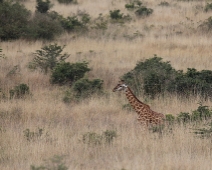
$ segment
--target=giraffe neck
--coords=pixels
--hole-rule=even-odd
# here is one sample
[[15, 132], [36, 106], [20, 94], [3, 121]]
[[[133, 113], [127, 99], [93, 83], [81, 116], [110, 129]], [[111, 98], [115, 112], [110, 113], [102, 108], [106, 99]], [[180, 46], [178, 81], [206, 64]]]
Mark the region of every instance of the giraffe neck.
[[129, 102], [133, 108], [134, 108], [137, 113], [139, 113], [143, 111], [144, 109], [148, 109], [149, 107], [149, 106], [141, 102], [133, 93], [129, 87], [127, 87], [125, 91], [126, 96]]

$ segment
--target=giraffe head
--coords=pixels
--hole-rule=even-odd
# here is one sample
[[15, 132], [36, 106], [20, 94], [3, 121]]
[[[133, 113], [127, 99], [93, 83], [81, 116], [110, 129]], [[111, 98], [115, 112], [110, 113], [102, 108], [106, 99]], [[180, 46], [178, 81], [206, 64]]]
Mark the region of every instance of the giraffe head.
[[124, 90], [128, 87], [124, 82], [122, 79], [118, 84], [114, 87], [113, 92], [118, 91], [120, 91]]

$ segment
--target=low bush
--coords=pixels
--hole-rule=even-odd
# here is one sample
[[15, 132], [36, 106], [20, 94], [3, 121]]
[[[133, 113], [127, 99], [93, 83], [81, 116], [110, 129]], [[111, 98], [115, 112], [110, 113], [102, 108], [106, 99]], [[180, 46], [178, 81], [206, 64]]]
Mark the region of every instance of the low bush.
[[131, 71], [123, 75], [122, 79], [126, 81], [130, 86], [136, 94], [143, 93], [143, 94], [152, 98], [156, 97], [158, 95], [162, 95], [165, 93], [177, 94], [182, 97], [189, 98], [187, 97], [196, 96], [194, 97], [200, 96], [204, 99], [212, 99], [212, 70], [206, 70], [198, 71], [193, 68], [188, 68], [186, 73], [181, 70], [176, 70], [171, 66], [169, 62], [163, 62], [161, 58], [155, 55], [154, 57], [141, 62], [137, 63], [136, 67]]
[[0, 4], [0, 39], [5, 41], [13, 39], [17, 39], [24, 36], [27, 30], [27, 27], [29, 19], [31, 15], [30, 11], [25, 8], [24, 6], [17, 2], [7, 1], [5, 1]]
[[84, 79], [80, 79], [74, 83], [73, 86], [73, 90], [75, 94], [76, 97], [79, 98], [83, 97], [83, 98], [91, 96], [93, 94], [98, 94], [102, 92], [102, 90], [103, 80], [97, 79], [92, 80]]
[[207, 3], [207, 4], [204, 9], [205, 12], [208, 12], [212, 10], [212, 3]]
[[61, 63], [60, 63], [53, 69], [51, 77], [51, 83], [54, 84], [58, 84], [60, 85], [67, 84], [71, 85], [76, 81], [84, 77], [85, 73], [91, 70], [88, 68], [88, 64], [87, 62], [75, 63], [63, 62]]
[[13, 98], [17, 98], [18, 99], [23, 98], [27, 95], [29, 95], [29, 87], [25, 84], [22, 84], [15, 86], [14, 89], [12, 89], [9, 91], [10, 95], [11, 100]]
[[122, 78], [124, 80], [130, 85], [136, 94], [138, 94], [142, 92], [146, 95], [152, 98], [156, 97], [155, 96], [165, 92], [167, 89], [170, 83], [172, 83], [175, 78], [177, 71], [171, 66], [169, 62], [163, 62], [161, 58], [155, 55], [154, 57], [137, 63], [136, 67], [131, 71], [123, 75]]
[[54, 19], [53, 19], [48, 15], [41, 13], [35, 13], [35, 15], [29, 23], [27, 27], [27, 30], [25, 35], [23, 36], [27, 39], [37, 39], [52, 40], [57, 36], [63, 33], [64, 31], [63, 27], [62, 27], [60, 22], [58, 20]]
[[53, 5], [51, 4], [50, 0], [44, 0], [46, 1], [40, 0], [36, 0], [37, 6], [36, 7], [36, 11], [42, 13], [47, 13]]
[[153, 13], [153, 9], [145, 7], [146, 6], [142, 6], [138, 8], [135, 12], [135, 14], [139, 17], [145, 17], [151, 15]]
[[46, 73], [50, 70], [53, 70], [55, 66], [59, 63], [63, 62], [70, 56], [67, 53], [61, 54], [65, 46], [62, 47], [58, 45], [55, 43], [56, 44], [51, 44], [47, 46], [47, 45], [41, 48], [41, 50], [37, 50], [35, 51], [37, 52], [33, 53], [34, 57], [33, 61], [30, 64], [30, 68], [39, 68]]
[[84, 134], [83, 133], [83, 137], [82, 139], [83, 143], [94, 146], [96, 145], [100, 145], [104, 143], [105, 144], [111, 144], [117, 136], [117, 132], [114, 130], [108, 130], [104, 131], [102, 134], [98, 134], [94, 132], [88, 132]]

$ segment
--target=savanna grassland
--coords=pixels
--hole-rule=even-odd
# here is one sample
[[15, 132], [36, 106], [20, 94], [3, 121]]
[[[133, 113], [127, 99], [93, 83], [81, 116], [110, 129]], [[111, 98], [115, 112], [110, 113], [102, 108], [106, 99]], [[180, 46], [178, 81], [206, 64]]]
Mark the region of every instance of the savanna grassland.
[[[150, 16], [138, 18], [133, 12], [126, 9], [125, 4], [130, 2], [126, 0], [78, 0], [78, 4], [59, 4], [56, 0], [52, 0], [54, 6], [50, 9], [66, 17], [81, 10], [87, 12], [92, 19], [97, 18], [100, 13], [107, 18], [110, 10], [120, 9], [125, 15], [129, 14], [132, 19], [123, 23], [108, 22], [107, 29], [102, 30], [91, 29], [85, 33], [65, 33], [50, 41], [39, 40], [31, 41], [22, 39], [0, 42], [0, 47], [6, 58], [0, 58], [0, 85], [2, 93], [9, 97], [9, 90], [20, 83], [28, 84], [31, 95], [23, 99], [13, 99], [5, 98], [0, 101], [0, 170], [23, 170], [32, 169], [41, 170], [42, 166], [52, 169], [60, 165], [57, 169], [82, 170], [162, 170], [212, 170], [212, 138], [199, 138], [193, 132], [193, 128], [204, 127], [205, 121], [195, 126], [191, 124], [177, 124], [170, 127], [165, 127], [164, 133], [154, 133], [141, 126], [137, 121], [137, 114], [131, 110], [123, 109], [123, 105], [128, 104], [124, 94], [112, 92], [112, 88], [116, 85], [121, 76], [135, 67], [136, 63], [152, 57], [156, 54], [172, 65], [176, 70], [184, 70], [191, 68], [212, 70], [212, 58], [211, 53], [212, 41], [210, 32], [206, 32], [199, 27], [206, 19], [212, 16], [212, 12], [205, 12], [204, 8], [207, 2], [203, 0], [195, 1], [187, 1], [167, 0], [169, 6], [160, 6], [161, 0], [142, 1], [144, 5], [154, 10]], [[33, 71], [28, 68], [28, 64], [33, 58], [32, 53], [51, 43], [56, 43], [62, 46], [65, 45], [64, 51], [71, 56], [65, 60], [71, 62], [87, 61], [91, 70], [85, 76], [91, 79], [98, 78], [104, 80], [104, 95], [96, 95], [77, 102], [64, 103], [63, 98], [69, 86], [57, 86], [50, 83], [50, 74], [44, 74], [38, 69]], [[138, 97], [141, 101], [145, 101], [155, 111], [166, 114], [171, 114], [175, 116], [181, 112], [190, 112], [198, 108], [198, 102], [211, 107], [212, 102], [208, 100], [202, 101], [200, 97], [195, 98], [183, 99], [175, 95], [167, 95], [151, 100], [142, 95]], [[34, 14], [36, 4], [36, 0], [25, 0], [22, 4]], [[116, 132], [111, 140], [103, 140], [105, 132]], [[88, 135], [93, 135], [87, 140]]]

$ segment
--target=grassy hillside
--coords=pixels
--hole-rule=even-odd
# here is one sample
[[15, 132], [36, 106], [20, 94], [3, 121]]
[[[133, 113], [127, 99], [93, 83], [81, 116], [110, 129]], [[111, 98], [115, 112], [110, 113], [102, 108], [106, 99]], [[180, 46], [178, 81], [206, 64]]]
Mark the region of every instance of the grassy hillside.
[[[122, 13], [131, 15], [132, 20], [121, 23], [108, 23], [108, 27], [105, 31], [92, 29], [84, 34], [72, 33], [64, 33], [51, 42], [38, 40], [30, 41], [21, 39], [12, 41], [0, 41], [0, 47], [7, 58], [0, 58], [0, 90], [8, 97], [0, 99], [0, 170], [15, 170], [32, 169], [31, 165], [37, 170], [43, 166], [53, 169], [53, 167], [63, 163], [64, 169], [86, 169], [91, 170], [96, 169], [132, 170], [181, 169], [193, 170], [202, 169], [207, 170], [212, 169], [212, 151], [211, 138], [199, 138], [193, 132], [195, 128], [206, 127], [208, 120], [195, 125], [191, 123], [186, 125], [178, 124], [171, 127], [166, 127], [163, 134], [153, 133], [142, 126], [137, 122], [136, 112], [123, 109], [124, 105], [128, 103], [124, 94], [113, 93], [112, 89], [117, 83], [121, 76], [134, 68], [137, 62], [152, 57], [156, 54], [172, 65], [176, 70], [185, 70], [192, 67], [201, 70], [205, 69], [212, 70], [212, 62], [211, 49], [212, 43], [211, 34], [197, 27], [204, 22], [208, 17], [212, 16], [212, 12], [203, 12], [207, 1], [187, 1], [167, 0], [170, 6], [160, 6], [161, 1], [156, 0], [144, 1], [144, 5], [154, 10], [152, 16], [137, 18], [132, 11], [128, 11], [124, 6], [130, 1], [120, 0], [78, 0], [78, 4], [63, 5], [54, 0], [54, 5], [51, 11], [55, 11], [66, 17], [79, 10], [86, 11], [94, 20], [101, 13], [105, 18], [109, 18], [109, 10], [120, 9]], [[62, 46], [67, 45], [64, 49], [70, 56], [66, 62], [88, 61], [92, 70], [85, 76], [91, 79], [98, 78], [104, 80], [104, 95], [92, 97], [78, 102], [64, 103], [63, 98], [68, 87], [52, 85], [49, 80], [50, 74], [45, 75], [38, 70], [30, 71], [27, 64], [33, 59], [32, 53], [51, 43], [57, 43]], [[176, 115], [182, 112], [191, 112], [197, 108], [199, 103], [212, 107], [212, 101], [203, 101], [199, 98], [182, 99], [177, 96], [167, 94], [151, 100], [142, 95], [137, 98], [145, 102], [154, 110], [161, 113]], [[24, 99], [9, 99], [9, 90], [20, 83], [28, 84], [32, 95]], [[36, 4], [35, 0], [29, 0], [21, 3], [34, 13]], [[116, 132], [117, 136], [113, 138], [111, 143], [105, 140], [103, 135], [105, 131]], [[56, 160], [52, 160], [54, 154], [58, 156]], [[89, 134], [93, 135], [89, 139]]]

